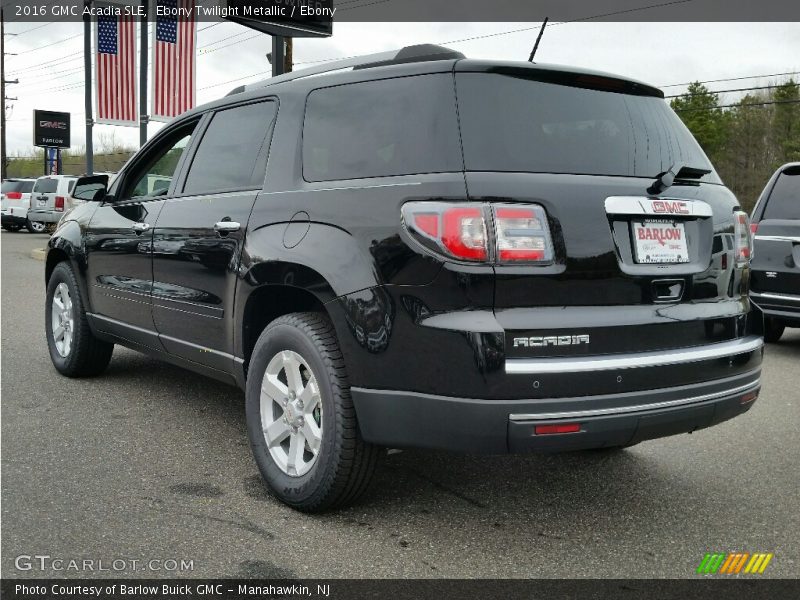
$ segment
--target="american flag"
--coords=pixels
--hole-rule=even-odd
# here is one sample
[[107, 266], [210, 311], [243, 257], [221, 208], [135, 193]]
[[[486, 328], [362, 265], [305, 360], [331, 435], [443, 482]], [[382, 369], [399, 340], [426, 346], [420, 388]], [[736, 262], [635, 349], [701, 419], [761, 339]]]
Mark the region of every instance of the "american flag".
[[99, 16], [97, 19], [96, 56], [97, 122], [104, 123], [131, 125], [137, 125], [136, 50], [135, 22], [132, 16]]
[[173, 16], [156, 16], [153, 65], [153, 97], [151, 117], [160, 120], [168, 120], [195, 106], [195, 92], [196, 84], [195, 77], [196, 25], [193, 12], [189, 18], [174, 16], [174, 12], [178, 7], [192, 9], [194, 4], [193, 0], [156, 0], [157, 5], [166, 7]]

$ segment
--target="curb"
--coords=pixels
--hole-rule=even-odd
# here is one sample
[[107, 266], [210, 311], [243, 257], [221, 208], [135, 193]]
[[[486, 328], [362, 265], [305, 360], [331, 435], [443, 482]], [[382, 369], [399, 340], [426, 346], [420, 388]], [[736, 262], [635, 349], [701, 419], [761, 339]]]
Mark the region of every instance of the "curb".
[[36, 260], [44, 261], [46, 257], [46, 248], [37, 248], [30, 251], [30, 257]]

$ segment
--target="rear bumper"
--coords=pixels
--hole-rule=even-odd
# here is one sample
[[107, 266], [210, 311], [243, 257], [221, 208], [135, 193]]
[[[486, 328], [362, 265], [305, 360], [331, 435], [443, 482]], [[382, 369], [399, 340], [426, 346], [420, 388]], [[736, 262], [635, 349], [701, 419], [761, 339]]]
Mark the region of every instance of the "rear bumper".
[[790, 325], [796, 326], [800, 326], [800, 294], [792, 294], [750, 291], [750, 297], [759, 307], [767, 318], [768, 317], [780, 319]]
[[4, 225], [14, 225], [22, 227], [26, 225], [27, 218], [24, 209], [14, 209], [13, 213], [9, 211], [3, 211], [0, 215], [0, 222]]
[[54, 211], [38, 209], [29, 209], [27, 216], [29, 220], [37, 222], [56, 223], [60, 220], [64, 213], [61, 211]]
[[[701, 369], [711, 361], [724, 361], [732, 364], [747, 359], [748, 370], [730, 376], [700, 383], [608, 394], [593, 394], [591, 389], [574, 388], [575, 395], [568, 397], [533, 399], [496, 399], [458, 398], [418, 393], [369, 389], [354, 387], [352, 393], [362, 434], [367, 441], [389, 447], [423, 447], [481, 453], [514, 453], [530, 451], [562, 451], [622, 445], [702, 429], [732, 418], [748, 410], [760, 388], [762, 341], [756, 337], [748, 337], [729, 345], [725, 353], [720, 343], [687, 350], [687, 356], [695, 355], [694, 367]], [[548, 359], [550, 372], [574, 381], [579, 369], [595, 369], [604, 358], [599, 357], [594, 364], [584, 359], [580, 365], [573, 359]], [[575, 433], [535, 435], [536, 425], [580, 423], [580, 431]], [[638, 368], [635, 355], [623, 366], [615, 364], [612, 371], [621, 379]], [[712, 353], [713, 357], [697, 358], [696, 352]], [[652, 352], [643, 354], [649, 367]], [[676, 360], [669, 353], [664, 355], [667, 362]]]

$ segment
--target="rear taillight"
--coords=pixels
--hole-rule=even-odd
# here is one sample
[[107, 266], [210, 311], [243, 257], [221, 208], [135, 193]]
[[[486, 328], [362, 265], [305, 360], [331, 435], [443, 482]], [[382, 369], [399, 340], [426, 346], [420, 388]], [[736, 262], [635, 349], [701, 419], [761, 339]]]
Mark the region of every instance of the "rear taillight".
[[511, 205], [492, 205], [496, 235], [497, 257], [500, 262], [549, 262], [552, 258], [552, 246], [544, 210], [538, 205], [519, 206]]
[[752, 257], [753, 251], [752, 246], [751, 227], [747, 213], [740, 211], [734, 211], [734, 253], [735, 263], [737, 267], [742, 267], [747, 265]]
[[18, 200], [22, 199], [22, 193], [18, 192], [12, 192], [7, 192], [6, 195], [7, 198], [13, 200]]
[[501, 263], [547, 263], [553, 260], [553, 250], [545, 211], [541, 206], [529, 204], [497, 204], [426, 202], [409, 202], [403, 206], [402, 213], [404, 224], [415, 240], [432, 251], [460, 260]]
[[64, 211], [65, 203], [65, 198], [62, 196], [56, 196], [55, 199], [55, 210], [58, 211]]

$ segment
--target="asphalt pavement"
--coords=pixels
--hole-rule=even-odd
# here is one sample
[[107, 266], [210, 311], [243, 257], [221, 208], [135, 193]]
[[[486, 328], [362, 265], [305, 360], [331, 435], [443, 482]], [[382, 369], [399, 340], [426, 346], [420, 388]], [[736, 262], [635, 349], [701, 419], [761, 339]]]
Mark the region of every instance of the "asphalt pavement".
[[[426, 451], [406, 451], [386, 456], [367, 496], [356, 507], [315, 517], [298, 513], [269, 497], [247, 447], [243, 392], [117, 346], [107, 373], [92, 379], [67, 379], [57, 374], [49, 361], [44, 332], [44, 263], [30, 258], [30, 251], [45, 244], [47, 235], [1, 232], [2, 290], [2, 573], [4, 577], [92, 576], [275, 577], [482, 577], [692, 577], [705, 552], [767, 552], [775, 555], [762, 577], [799, 577], [800, 567], [800, 330], [789, 330], [781, 342], [767, 346], [762, 395], [748, 414], [708, 430], [645, 443], [622, 452], [483, 457]], [[94, 570], [72, 570], [70, 561], [92, 560]], [[191, 561], [191, 570], [174, 571], [172, 561]], [[114, 571], [114, 561], [125, 561], [122, 571]]]

